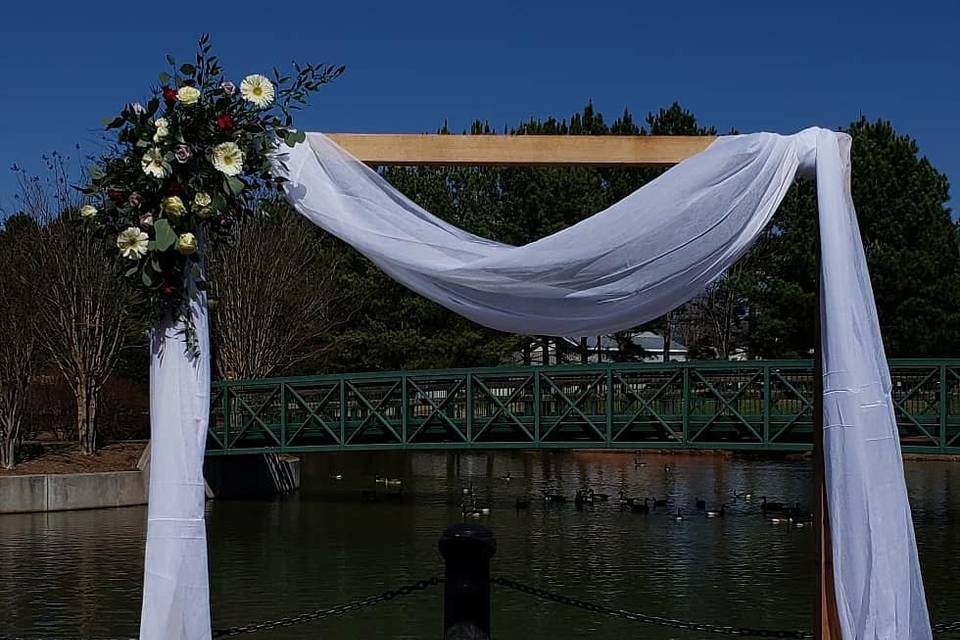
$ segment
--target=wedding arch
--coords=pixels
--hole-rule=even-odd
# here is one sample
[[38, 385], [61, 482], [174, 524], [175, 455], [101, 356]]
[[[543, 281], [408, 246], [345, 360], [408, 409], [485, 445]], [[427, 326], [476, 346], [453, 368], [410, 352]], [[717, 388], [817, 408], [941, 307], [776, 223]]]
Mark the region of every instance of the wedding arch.
[[[830, 639], [890, 638], [919, 640], [931, 637], [891, 397], [891, 387], [872, 290], [850, 190], [850, 138], [844, 134], [813, 127], [793, 135], [765, 133], [721, 137], [589, 136], [421, 136], [308, 134], [297, 144], [279, 149], [274, 171], [284, 178], [287, 198], [302, 215], [355, 247], [388, 274], [411, 289], [481, 324], [504, 331], [555, 336], [595, 335], [628, 328], [661, 315], [697, 295], [745, 253], [763, 231], [797, 174], [816, 179], [820, 230], [820, 276], [815, 419], [817, 436], [821, 604], [816, 626], [819, 637]], [[200, 290], [189, 299], [192, 333], [173, 320], [163, 321], [153, 333], [151, 367], [152, 452], [141, 639], [210, 638], [210, 622], [202, 468], [210, 400], [210, 368], [205, 294]], [[509, 246], [468, 233], [437, 218], [395, 190], [367, 164], [646, 165], [675, 166], [625, 199], [570, 228], [523, 246]]]

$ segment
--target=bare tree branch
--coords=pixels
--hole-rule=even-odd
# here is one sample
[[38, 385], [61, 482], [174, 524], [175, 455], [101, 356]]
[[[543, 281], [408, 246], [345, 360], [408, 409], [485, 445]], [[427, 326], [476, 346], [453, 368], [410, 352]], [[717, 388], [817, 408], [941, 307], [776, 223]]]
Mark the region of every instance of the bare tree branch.
[[35, 325], [32, 319], [36, 311], [38, 295], [30, 271], [30, 253], [35, 248], [38, 237], [37, 226], [22, 214], [9, 218], [0, 232], [0, 341], [0, 467], [11, 468], [16, 464], [18, 446], [28, 432], [32, 384], [38, 363], [38, 338]]
[[331, 347], [324, 337], [334, 327], [346, 321], [342, 309], [343, 294], [337, 289], [336, 280], [339, 266], [335, 254], [325, 252], [318, 231], [300, 216], [284, 209], [279, 213], [242, 222], [235, 246], [218, 248], [211, 257], [210, 272], [213, 300], [211, 306], [215, 362], [219, 376], [223, 378], [261, 378], [287, 371], [302, 361], [317, 358]]
[[116, 262], [109, 257], [102, 244], [104, 240], [86, 225], [77, 224], [77, 212], [82, 202], [69, 186], [63, 159], [56, 156], [48, 162], [49, 173], [46, 180], [28, 179], [21, 173], [20, 183], [23, 212], [38, 222], [38, 243], [30, 255], [38, 301], [34, 320], [39, 342], [70, 386], [76, 402], [79, 443], [82, 453], [93, 454], [97, 446], [97, 415], [100, 392], [117, 363], [120, 350], [134, 326], [132, 312], [137, 301], [133, 291], [118, 274]]

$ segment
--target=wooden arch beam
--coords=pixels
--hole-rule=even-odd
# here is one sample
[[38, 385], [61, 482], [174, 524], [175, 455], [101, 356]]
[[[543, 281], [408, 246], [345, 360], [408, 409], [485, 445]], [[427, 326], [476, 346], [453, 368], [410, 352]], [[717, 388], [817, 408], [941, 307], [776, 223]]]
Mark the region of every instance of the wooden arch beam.
[[370, 134], [332, 133], [327, 136], [360, 160], [370, 165], [483, 166], [593, 166], [607, 167], [642, 166], [664, 167], [671, 166], [706, 149], [716, 136], [521, 135]]

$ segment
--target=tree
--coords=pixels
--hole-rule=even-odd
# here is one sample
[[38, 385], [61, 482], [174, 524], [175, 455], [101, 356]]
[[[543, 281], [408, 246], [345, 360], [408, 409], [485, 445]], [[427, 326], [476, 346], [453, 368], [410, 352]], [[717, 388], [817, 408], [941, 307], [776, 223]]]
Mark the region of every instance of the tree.
[[330, 347], [325, 335], [345, 320], [343, 296], [338, 285], [340, 259], [337, 253], [330, 252], [314, 226], [284, 206], [275, 213], [247, 220], [239, 224], [237, 240], [233, 246], [218, 247], [211, 256], [209, 267], [213, 298], [211, 306], [212, 332], [216, 368], [221, 378], [264, 378], [284, 372], [305, 361], [313, 361], [314, 366]]
[[[889, 122], [860, 119], [846, 129], [853, 139], [852, 193], [856, 207], [887, 354], [894, 357], [911, 356], [952, 356], [960, 353], [960, 280], [957, 226], [950, 218], [948, 180], [920, 155], [917, 143], [909, 136], [897, 133]], [[807, 357], [813, 345], [813, 321], [816, 295], [816, 196], [814, 184], [801, 180], [790, 190], [765, 235], [752, 251], [763, 252], [764, 259], [754, 261], [757, 269], [749, 295], [751, 352], [769, 357]]]
[[728, 359], [733, 355], [737, 347], [743, 343], [746, 333], [746, 317], [747, 301], [744, 284], [749, 278], [749, 265], [742, 260], [735, 264], [717, 281], [709, 286], [705, 293], [686, 305], [684, 311], [687, 315], [686, 322], [696, 327], [696, 334], [686, 342], [688, 349], [693, 352], [697, 359], [709, 358]]
[[49, 174], [46, 180], [29, 179], [20, 173], [20, 196], [24, 212], [39, 223], [37, 248], [31, 253], [32, 273], [43, 286], [36, 288], [38, 299], [33, 317], [41, 345], [70, 388], [76, 403], [76, 417], [80, 449], [83, 454], [94, 454], [98, 445], [97, 426], [100, 392], [111, 374], [129, 335], [137, 329], [131, 313], [138, 301], [133, 291], [117, 271], [117, 265], [102, 249], [103, 239], [77, 219], [80, 202], [68, 186], [63, 158], [55, 156], [48, 163]]
[[10, 469], [16, 464], [18, 447], [28, 430], [29, 410], [33, 380], [38, 362], [38, 337], [33, 317], [37, 310], [36, 283], [30, 275], [30, 253], [36, 248], [37, 228], [33, 220], [22, 214], [7, 219], [0, 233], [0, 334], [3, 338], [0, 342], [0, 467]]

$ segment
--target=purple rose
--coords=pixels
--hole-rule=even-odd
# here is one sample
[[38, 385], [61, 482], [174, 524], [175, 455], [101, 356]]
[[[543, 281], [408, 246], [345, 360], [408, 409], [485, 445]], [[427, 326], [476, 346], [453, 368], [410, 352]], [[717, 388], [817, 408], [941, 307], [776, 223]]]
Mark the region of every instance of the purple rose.
[[176, 149], [174, 153], [176, 160], [182, 164], [187, 162], [191, 158], [192, 154], [190, 147], [184, 144], [180, 144]]
[[226, 96], [231, 96], [235, 91], [235, 86], [231, 81], [226, 81], [221, 84], [221, 88]]
[[142, 198], [140, 194], [135, 192], [129, 196], [128, 201], [129, 206], [135, 208], [139, 208], [142, 203]]
[[141, 227], [149, 227], [153, 225], [153, 218], [152, 213], [148, 212], [140, 216], [139, 223]]

